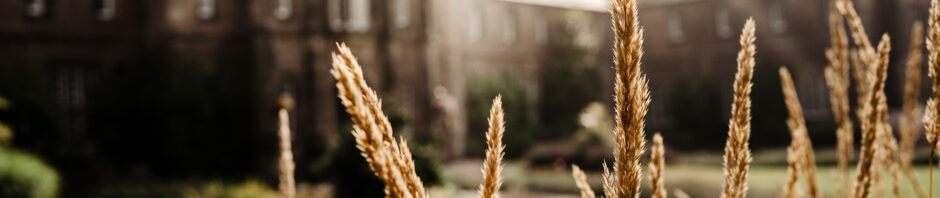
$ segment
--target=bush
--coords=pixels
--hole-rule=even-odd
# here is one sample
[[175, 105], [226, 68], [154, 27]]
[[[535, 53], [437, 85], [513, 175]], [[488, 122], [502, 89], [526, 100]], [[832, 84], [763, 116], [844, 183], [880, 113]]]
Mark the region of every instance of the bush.
[[92, 194], [84, 195], [79, 195], [76, 197], [117, 198], [133, 197], [136, 198], [153, 198], [176, 197], [189, 198], [193, 197], [204, 198], [273, 198], [279, 196], [278, 192], [268, 185], [258, 180], [253, 179], [243, 180], [205, 180], [183, 181], [133, 181], [112, 185], [106, 186], [100, 191]]
[[[361, 152], [356, 146], [354, 137], [347, 132], [351, 130], [351, 127], [347, 127], [335, 140], [336, 144], [331, 147], [328, 152], [324, 162], [320, 164], [313, 164], [311, 167], [313, 174], [329, 178], [329, 182], [335, 186], [335, 197], [382, 197], [385, 195], [384, 191], [384, 184], [369, 167], [365, 159], [361, 156]], [[409, 147], [411, 148], [417, 174], [421, 179], [425, 186], [439, 184], [441, 180], [440, 166], [427, 147], [419, 144], [413, 144], [409, 140]]]
[[[782, 92], [778, 70], [780, 66], [768, 65], [760, 65], [755, 67], [753, 83], [753, 90], [751, 94], [752, 100], [752, 131], [757, 132], [759, 131], [761, 135], [752, 136], [750, 143], [753, 149], [758, 150], [764, 148], [775, 148], [784, 147], [790, 144], [790, 136], [788, 127], [785, 122], [789, 117]], [[796, 75], [792, 76], [797, 79], [800, 73], [796, 68], [791, 68], [790, 72]], [[812, 121], [807, 119], [809, 127], [814, 127]], [[819, 141], [813, 139], [814, 146], [818, 146]], [[811, 130], [809, 134], [818, 134]], [[809, 93], [797, 93], [800, 95]], [[783, 65], [793, 65], [784, 63]]]
[[486, 77], [472, 81], [469, 87], [466, 101], [467, 123], [466, 153], [468, 156], [483, 157], [485, 148], [487, 148], [484, 134], [488, 127], [487, 119], [490, 115], [489, 111], [491, 107], [493, 98], [498, 94], [502, 94], [503, 108], [505, 113], [506, 131], [503, 140], [504, 144], [512, 146], [506, 146], [506, 157], [511, 158], [520, 157], [526, 153], [533, 142], [533, 136], [531, 132], [533, 127], [530, 121], [529, 105], [527, 100], [525, 87], [521, 78], [513, 74], [505, 74], [500, 76]]
[[604, 84], [600, 76], [601, 72], [608, 72], [609, 68], [603, 66], [596, 61], [596, 50], [579, 44], [577, 38], [582, 34], [583, 28], [569, 27], [559, 33], [543, 53], [548, 58], [539, 70], [538, 115], [539, 122], [538, 129], [540, 139], [555, 139], [566, 138], [572, 135], [580, 126], [578, 119], [579, 114], [590, 102], [600, 100], [609, 100], [609, 98], [599, 93], [603, 92]]
[[724, 143], [727, 136], [727, 118], [722, 114], [728, 111], [723, 108], [720, 93], [721, 93], [716, 85], [704, 80], [696, 80], [693, 78], [679, 78], [680, 80], [671, 84], [669, 88], [669, 94], [666, 99], [667, 108], [676, 124], [669, 129], [663, 134], [664, 138], [669, 140], [671, 146], [683, 149], [721, 148]]
[[[101, 79], [100, 85], [90, 90], [88, 107], [89, 115], [88, 126], [98, 150], [97, 157], [105, 158], [117, 175], [126, 175], [130, 172], [137, 171], [145, 176], [155, 175], [163, 179], [179, 179], [197, 176], [218, 177], [246, 177], [254, 169], [260, 153], [274, 153], [273, 146], [265, 147], [266, 141], [253, 141], [258, 135], [252, 132], [258, 128], [254, 123], [257, 117], [254, 87], [248, 75], [233, 70], [247, 67], [242, 64], [228, 64], [210, 72], [192, 65], [168, 65], [153, 63], [130, 67], [119, 67]], [[78, 181], [68, 181], [69, 189], [88, 188], [83, 186], [72, 186]]]
[[207, 183], [193, 188], [184, 189], [182, 193], [181, 197], [186, 198], [274, 198], [279, 196], [278, 192], [258, 181], [254, 180], [250, 180], [243, 183], [234, 185], [216, 181]]
[[0, 146], [0, 177], [0, 197], [46, 198], [56, 197], [59, 189], [59, 177], [55, 170], [38, 158], [30, 154], [24, 153]]

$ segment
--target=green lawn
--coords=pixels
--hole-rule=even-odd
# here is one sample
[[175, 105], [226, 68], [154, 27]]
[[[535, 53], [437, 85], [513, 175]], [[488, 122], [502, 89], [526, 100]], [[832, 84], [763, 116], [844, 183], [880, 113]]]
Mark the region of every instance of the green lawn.
[[[509, 162], [505, 165], [504, 174], [504, 190], [517, 191], [544, 192], [575, 195], [577, 190], [568, 170], [555, 170], [551, 169], [537, 170], [526, 169], [526, 164], [519, 162]], [[666, 184], [670, 194], [678, 187], [696, 198], [718, 197], [723, 181], [722, 167], [718, 165], [677, 165], [667, 166], [665, 170]], [[786, 179], [786, 166], [762, 166], [751, 166], [749, 182], [750, 184], [749, 197], [778, 197], [780, 189]], [[447, 183], [452, 188], [475, 190], [478, 186], [481, 179], [479, 168], [480, 161], [463, 161], [450, 164], [444, 169], [444, 176]], [[837, 187], [834, 181], [833, 172], [835, 167], [831, 166], [818, 167], [817, 177], [824, 197], [835, 197]], [[908, 180], [902, 174], [900, 186], [901, 197], [916, 197]], [[602, 183], [599, 172], [589, 172], [589, 182], [598, 193], [602, 193], [600, 188]], [[917, 166], [915, 170], [926, 190], [928, 174], [928, 166]], [[889, 196], [891, 192], [890, 186], [891, 178], [886, 171], [883, 175], [884, 193]], [[644, 172], [644, 192], [649, 192], [648, 181]], [[807, 190], [804, 182], [802, 186], [803, 193]], [[940, 191], [940, 187], [934, 186], [935, 190]]]

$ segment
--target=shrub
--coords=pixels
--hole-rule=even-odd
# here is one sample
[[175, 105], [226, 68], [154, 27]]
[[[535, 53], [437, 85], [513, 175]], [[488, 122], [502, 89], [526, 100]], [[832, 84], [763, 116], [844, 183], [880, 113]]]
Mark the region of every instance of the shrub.
[[[356, 148], [354, 137], [350, 134], [346, 134], [352, 129], [350, 123], [346, 123], [344, 129], [339, 130], [344, 133], [339, 134], [331, 147], [322, 161], [309, 166], [314, 175], [320, 177], [329, 178], [329, 182], [334, 185], [334, 193], [335, 197], [384, 197], [384, 184], [370, 169], [365, 159], [361, 157], [360, 150]], [[441, 180], [440, 166], [427, 145], [413, 144], [409, 140], [409, 146], [412, 152], [415, 165], [415, 169], [417, 174], [425, 185], [432, 185], [439, 184]], [[398, 126], [394, 120], [398, 120], [393, 112], [388, 119], [392, 120], [393, 126]], [[394, 135], [398, 138], [398, 133]]]
[[527, 100], [525, 86], [519, 76], [510, 73], [504, 75], [480, 78], [473, 81], [469, 86], [466, 102], [467, 122], [466, 154], [475, 157], [483, 157], [485, 147], [484, 134], [488, 127], [486, 119], [489, 113], [492, 98], [501, 93], [505, 112], [505, 123], [512, 123], [506, 125], [506, 132], [503, 141], [507, 146], [505, 155], [509, 158], [515, 158], [524, 155], [536, 137], [531, 134], [532, 125], [530, 121], [529, 104]]
[[249, 179], [247, 180], [203, 180], [181, 181], [130, 181], [107, 186], [103, 187], [101, 191], [85, 195], [80, 195], [77, 197], [114, 198], [122, 198], [126, 197], [143, 198], [158, 198], [171, 197], [192, 198], [196, 197], [201, 198], [273, 198], [279, 195], [272, 187], [256, 179]]
[[673, 126], [672, 130], [677, 130], [663, 133], [665, 139], [669, 140], [671, 146], [685, 149], [721, 148], [724, 138], [726, 137], [727, 129], [725, 118], [722, 114], [727, 112], [721, 105], [721, 92], [718, 87], [714, 84], [704, 80], [695, 80], [692, 78], [682, 78], [669, 86], [669, 94], [666, 99], [667, 109], [673, 117], [675, 123], [681, 123]]
[[582, 12], [571, 11], [567, 13], [565, 18], [566, 24], [562, 30], [552, 36], [552, 40], [542, 53], [547, 59], [540, 67], [538, 72], [539, 84], [537, 116], [539, 120], [537, 128], [539, 132], [538, 138], [554, 139], [570, 137], [580, 126], [578, 119], [579, 113], [592, 101], [604, 101], [609, 100], [608, 96], [601, 94], [605, 88], [601, 74], [607, 74], [609, 68], [606, 62], [598, 62], [597, 52], [600, 47], [596, 45], [596, 39], [588, 39], [593, 37], [589, 26], [584, 23], [590, 15]]
[[180, 197], [187, 198], [273, 198], [279, 196], [278, 192], [266, 185], [256, 180], [248, 180], [248, 181], [238, 184], [225, 183], [217, 181], [210, 182], [200, 185], [195, 188], [188, 188], [184, 189]]
[[24, 153], [0, 146], [0, 177], [0, 197], [48, 198], [57, 196], [59, 185], [59, 177], [55, 170], [38, 158], [30, 154]]

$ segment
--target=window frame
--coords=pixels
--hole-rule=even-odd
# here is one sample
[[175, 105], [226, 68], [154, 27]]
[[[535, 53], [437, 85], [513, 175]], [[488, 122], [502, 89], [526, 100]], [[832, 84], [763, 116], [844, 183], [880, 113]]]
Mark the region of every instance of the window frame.
[[291, 18], [293, 14], [293, 5], [292, 0], [276, 0], [276, 5], [274, 10], [273, 11], [273, 15], [276, 19], [283, 20], [287, 20]]
[[94, 10], [96, 14], [96, 16], [99, 21], [109, 21], [113, 20], [116, 16], [116, 11], [117, 7], [116, 4], [116, 0], [95, 0]]
[[47, 18], [49, 17], [49, 12], [50, 4], [49, 0], [25, 0], [24, 4], [23, 13], [25, 17], [30, 18], [36, 19]]
[[199, 0], [196, 4], [195, 13], [196, 17], [201, 20], [206, 21], [212, 20], [216, 18], [218, 14], [217, 11], [217, 4], [216, 0]]
[[683, 20], [681, 11], [676, 10], [671, 10], [667, 15], [666, 19], [667, 33], [670, 41], [674, 44], [681, 44], [686, 41], [683, 24], [682, 20]]

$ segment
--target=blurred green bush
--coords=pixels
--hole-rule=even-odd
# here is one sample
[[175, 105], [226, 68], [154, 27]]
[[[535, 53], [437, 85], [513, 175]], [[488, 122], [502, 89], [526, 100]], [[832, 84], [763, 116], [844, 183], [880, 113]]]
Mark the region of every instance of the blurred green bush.
[[723, 108], [719, 88], [708, 80], [693, 78], [678, 78], [680, 79], [670, 85], [668, 95], [666, 99], [667, 109], [673, 117], [674, 124], [662, 134], [668, 140], [668, 146], [684, 149], [721, 148], [725, 141], [727, 130], [727, 118], [723, 116], [725, 112], [730, 111]]
[[[307, 165], [309, 172], [316, 178], [326, 178], [334, 187], [335, 197], [384, 197], [384, 183], [372, 171], [356, 146], [355, 138], [349, 133], [352, 129], [352, 123], [347, 116], [340, 119], [345, 121], [342, 128], [332, 142], [325, 156], [320, 161]], [[430, 142], [422, 141], [418, 138], [406, 138], [414, 160], [416, 172], [426, 187], [441, 183], [441, 166], [432, 149]], [[395, 132], [394, 136], [398, 137], [405, 121], [400, 112], [395, 110], [399, 105], [393, 100], [383, 100], [383, 111], [386, 112]], [[416, 136], [428, 132], [415, 132]], [[383, 96], [382, 98], [395, 98], [393, 97]]]
[[180, 196], [183, 198], [274, 198], [279, 196], [278, 192], [264, 184], [255, 180], [249, 180], [239, 184], [233, 184], [216, 181], [209, 182], [195, 187], [184, 188]]
[[[262, 154], [274, 155], [273, 145], [252, 131], [257, 129], [256, 85], [251, 77], [251, 70], [246, 64], [226, 63], [212, 71], [193, 65], [181, 64], [177, 65], [157, 62], [143, 65], [116, 67], [111, 75], [103, 75], [100, 85], [89, 91], [89, 115], [88, 128], [99, 152], [94, 157], [103, 158], [112, 166], [110, 174], [116, 176], [131, 176], [137, 179], [144, 177], [156, 177], [160, 179], [182, 179], [196, 176], [211, 177], [246, 177], [259, 168], [256, 162]], [[104, 178], [110, 180], [123, 178]], [[80, 186], [72, 188], [90, 188]]]
[[502, 94], [503, 107], [505, 115], [506, 129], [503, 139], [504, 144], [512, 146], [506, 146], [506, 157], [515, 158], [523, 156], [536, 139], [532, 133], [533, 125], [531, 121], [532, 116], [529, 110], [529, 103], [526, 90], [522, 80], [518, 75], [511, 73], [506, 73], [501, 75], [481, 77], [472, 81], [469, 85], [465, 104], [467, 128], [466, 149], [466, 155], [476, 157], [483, 157], [486, 146], [484, 133], [489, 129], [487, 121], [493, 98], [499, 94]]
[[166, 198], [168, 197], [179, 198], [271, 198], [278, 197], [278, 192], [271, 186], [259, 180], [253, 179], [245, 180], [209, 180], [187, 181], [128, 181], [130, 182], [106, 186], [99, 192], [92, 194], [78, 197], [113, 198], [124, 198], [128, 197], [139, 198]]
[[47, 198], [56, 197], [59, 189], [59, 177], [56, 171], [37, 157], [26, 153], [14, 150], [4, 146], [0, 146], [0, 197], [40, 198]]

